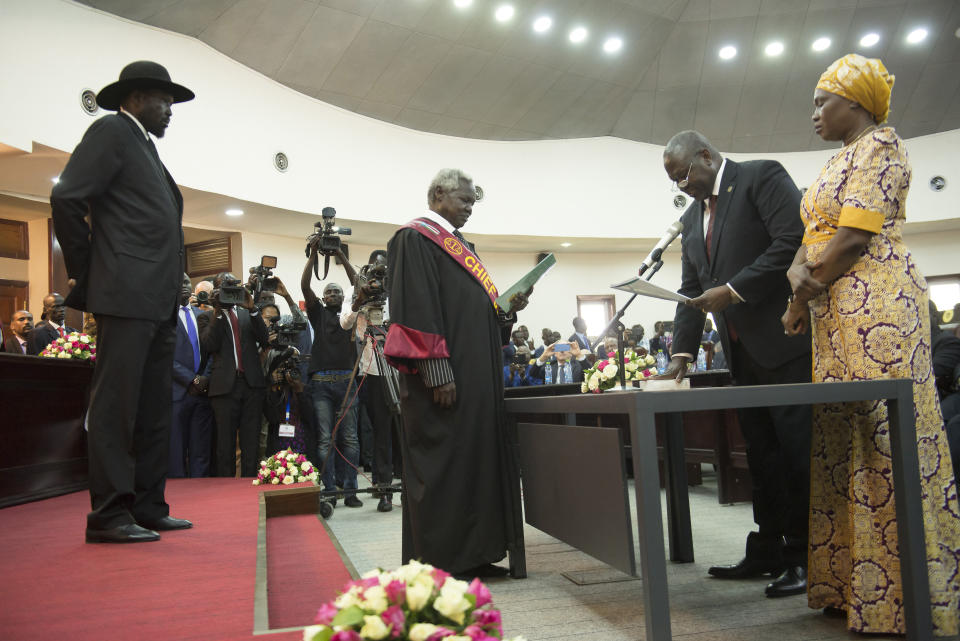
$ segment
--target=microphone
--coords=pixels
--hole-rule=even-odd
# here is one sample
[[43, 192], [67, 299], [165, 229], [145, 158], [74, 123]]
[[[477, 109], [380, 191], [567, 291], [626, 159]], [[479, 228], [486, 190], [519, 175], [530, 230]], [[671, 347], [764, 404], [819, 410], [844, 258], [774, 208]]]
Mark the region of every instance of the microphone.
[[644, 260], [639, 269], [638, 276], [642, 276], [645, 272], [661, 260], [661, 256], [663, 252], [676, 238], [683, 231], [683, 226], [682, 222], [678, 220], [671, 225], [663, 236]]

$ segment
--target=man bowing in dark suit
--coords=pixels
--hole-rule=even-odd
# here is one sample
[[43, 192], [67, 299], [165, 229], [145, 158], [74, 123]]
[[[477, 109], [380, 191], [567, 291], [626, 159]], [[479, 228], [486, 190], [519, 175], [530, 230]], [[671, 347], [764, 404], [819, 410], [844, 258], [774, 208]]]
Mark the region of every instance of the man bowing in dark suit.
[[[688, 363], [696, 358], [708, 311], [715, 319], [735, 385], [811, 382], [811, 348], [809, 339], [799, 340], [784, 335], [780, 319], [791, 291], [785, 275], [804, 233], [799, 216], [800, 192], [781, 164], [773, 161], [734, 162], [725, 159], [701, 133], [685, 130], [668, 141], [663, 157], [666, 174], [694, 200], [683, 216], [681, 293], [693, 300], [677, 306], [671, 360], [666, 373], [682, 380]], [[719, 578], [745, 578], [768, 573], [778, 577], [765, 588], [768, 598], [805, 593], [811, 414], [810, 406], [787, 407], [739, 409], [738, 416], [747, 446], [747, 456], [753, 484], [754, 518], [760, 529], [748, 536], [745, 558], [735, 565], [710, 567], [709, 573]]]
[[170, 436], [173, 353], [181, 276], [183, 272], [182, 197], [176, 184], [161, 162], [150, 135], [162, 138], [171, 118], [171, 104], [193, 99], [192, 91], [171, 81], [167, 70], [157, 63], [139, 60], [122, 69], [119, 80], [98, 92], [97, 104], [104, 109], [119, 112], [94, 121], [74, 151], [51, 194], [53, 222], [72, 286], [65, 305], [94, 314], [98, 328], [98, 350], [87, 415], [89, 478], [92, 509], [87, 518], [86, 542], [126, 543], [158, 540], [157, 530], [189, 529], [191, 522], [170, 517], [164, 494]]

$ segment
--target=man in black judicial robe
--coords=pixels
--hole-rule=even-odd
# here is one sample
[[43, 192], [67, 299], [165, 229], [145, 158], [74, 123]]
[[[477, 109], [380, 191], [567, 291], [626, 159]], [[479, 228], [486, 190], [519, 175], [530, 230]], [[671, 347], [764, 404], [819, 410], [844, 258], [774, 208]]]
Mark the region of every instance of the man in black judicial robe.
[[[508, 342], [515, 316], [497, 312], [481, 284], [441, 248], [414, 229], [401, 228], [388, 245], [388, 288], [391, 324], [384, 352], [402, 374], [404, 515], [403, 563], [415, 558], [462, 577], [506, 575], [507, 569], [492, 564], [502, 559], [519, 534], [512, 531], [510, 494], [504, 478], [507, 461], [501, 346]], [[477, 196], [471, 179], [458, 170], [443, 170], [433, 179], [428, 194], [429, 212], [422, 216], [455, 236], [470, 216]], [[526, 306], [526, 296], [515, 299], [513, 312]], [[470, 250], [474, 247], [459, 236]]]

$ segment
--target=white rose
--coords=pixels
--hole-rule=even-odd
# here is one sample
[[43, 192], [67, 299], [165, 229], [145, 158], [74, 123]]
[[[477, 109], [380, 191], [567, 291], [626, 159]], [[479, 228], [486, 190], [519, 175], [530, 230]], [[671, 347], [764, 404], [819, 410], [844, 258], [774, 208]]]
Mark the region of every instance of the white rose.
[[588, 383], [584, 380], [581, 384], [581, 393], [586, 393], [588, 390]]
[[280, 479], [279, 477], [275, 477], [271, 480], [271, 484], [278, 484], [280, 483]]
[[312, 625], [304, 628], [303, 633], [303, 641], [313, 641], [314, 637], [328, 628], [324, 625]]
[[301, 465], [301, 470], [305, 473], [309, 473], [311, 469], [312, 465], [308, 460]]
[[655, 364], [656, 361], [654, 357], [648, 354], [645, 358], [645, 364], [647, 365], [651, 365]]
[[90, 339], [88, 335], [83, 335], [78, 338], [81, 343], [88, 344], [90, 343]]
[[286, 476], [285, 476], [282, 482], [284, 484], [293, 484], [295, 481], [294, 477], [290, 475]]
[[63, 351], [58, 353], [57, 357], [59, 358], [63, 358], [67, 359], [71, 358], [71, 354], [67, 351]]
[[387, 609], [388, 605], [387, 595], [383, 587], [380, 584], [367, 588], [363, 595], [363, 602], [361, 607], [365, 610], [372, 611], [379, 614]]
[[[427, 603], [432, 591], [431, 589], [421, 584], [416, 584], [407, 586], [406, 593], [406, 601], [409, 608], [413, 611], [420, 611]], [[411, 641], [415, 641], [411, 628]], [[429, 635], [428, 633], [424, 638]]]
[[359, 597], [360, 587], [355, 586], [346, 592], [338, 596], [334, 602], [337, 608], [341, 610], [348, 608], [355, 605], [361, 608], [361, 602]]
[[267, 466], [267, 462], [264, 460], [263, 459], [260, 463], [260, 467], [262, 468], [266, 468]]
[[425, 641], [439, 628], [435, 625], [426, 623], [415, 623], [410, 629], [408, 635], [410, 641]]
[[366, 615], [364, 618], [364, 624], [359, 633], [365, 639], [376, 641], [384, 638], [390, 633], [390, 629], [378, 615]]
[[292, 461], [296, 459], [296, 455], [292, 453], [291, 453], [287, 455], [286, 458], [288, 461]]
[[624, 366], [626, 371], [631, 372], [635, 372], [638, 368], [638, 364], [632, 360], [629, 362]]
[[589, 391], [594, 391], [598, 389], [599, 385], [599, 376], [594, 375], [590, 378], [588, 383], [588, 387]]
[[441, 590], [440, 596], [434, 601], [433, 606], [440, 613], [459, 624], [464, 623], [465, 613], [471, 606], [469, 601], [464, 597], [462, 592]]
[[406, 583], [412, 582], [425, 566], [421, 563], [414, 560], [396, 570], [398, 577]]
[[618, 366], [613, 363], [609, 363], [603, 370], [602, 374], [605, 379], [609, 380], [615, 377], [618, 372]]
[[251, 483], [256, 486], [261, 484], [261, 483], [260, 479], [256, 479]]

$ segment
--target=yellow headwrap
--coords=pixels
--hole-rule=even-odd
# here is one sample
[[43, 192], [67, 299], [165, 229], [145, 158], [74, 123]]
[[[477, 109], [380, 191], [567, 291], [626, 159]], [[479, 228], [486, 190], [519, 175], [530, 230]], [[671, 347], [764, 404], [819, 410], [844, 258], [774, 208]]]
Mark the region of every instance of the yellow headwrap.
[[887, 72], [882, 62], [878, 59], [869, 59], [857, 54], [849, 54], [832, 63], [819, 79], [817, 88], [841, 96], [857, 103], [869, 112], [877, 124], [881, 124], [888, 119], [891, 92], [895, 77]]

